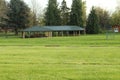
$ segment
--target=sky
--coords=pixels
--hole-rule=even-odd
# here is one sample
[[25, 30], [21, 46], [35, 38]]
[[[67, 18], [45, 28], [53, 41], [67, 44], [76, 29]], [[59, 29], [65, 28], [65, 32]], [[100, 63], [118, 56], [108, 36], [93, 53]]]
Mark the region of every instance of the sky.
[[[117, 0], [83, 0], [86, 1], [87, 11], [87, 13], [89, 13], [91, 9], [92, 6], [99, 6], [111, 12], [113, 12], [117, 6]], [[39, 4], [40, 2], [40, 6], [43, 8], [45, 8], [48, 3], [48, 0], [36, 0]], [[66, 0], [68, 7], [71, 7], [72, 0]], [[31, 0], [24, 0], [25, 2], [30, 3]], [[59, 4], [62, 4], [60, 3], [64, 0], [57, 0]], [[119, 0], [119, 1], [120, 1], [120, 0]]]
[[[85, 12], [89, 13], [91, 9], [92, 6], [98, 6], [102, 7], [102, 8], [107, 10], [111, 12], [113, 12], [117, 6], [117, 0], [85, 0], [83, 0], [87, 2], [86, 3], [87, 11]], [[43, 10], [45, 8], [48, 3], [48, 0], [36, 0]], [[66, 0], [68, 7], [71, 7], [72, 0]], [[23, 0], [28, 4], [32, 3], [31, 2], [31, 0]], [[62, 4], [60, 3], [64, 0], [57, 0], [59, 4]], [[119, 2], [120, 0], [118, 0]], [[9, 1], [10, 0], [8, 0], [8, 1]]]
[[93, 5], [96, 6], [102, 7], [102, 8], [107, 10], [111, 12], [114, 11], [117, 6], [117, 0], [86, 0], [87, 4], [87, 11], [88, 13]]

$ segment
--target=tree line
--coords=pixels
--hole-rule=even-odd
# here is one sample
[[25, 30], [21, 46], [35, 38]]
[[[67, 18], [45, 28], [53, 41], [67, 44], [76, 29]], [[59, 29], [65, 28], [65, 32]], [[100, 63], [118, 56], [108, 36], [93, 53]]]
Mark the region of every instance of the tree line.
[[[37, 0], [31, 0], [32, 4], [32, 5], [31, 9], [23, 0], [10, 0], [10, 2], [8, 2], [4, 0], [0, 0], [0, 29], [5, 29], [10, 28], [14, 29], [15, 34], [17, 35], [19, 30], [24, 29], [31, 26], [42, 25], [53, 26], [62, 25], [62, 26], [66, 25], [75, 26], [73, 25], [78, 26], [85, 28], [87, 33], [90, 34], [96, 34], [104, 32], [109, 26], [120, 25], [120, 7], [118, 6], [115, 11], [111, 14], [106, 10], [99, 7], [93, 6], [91, 9], [90, 13], [87, 16], [86, 13], [86, 2], [81, 0], [72, 0], [72, 3], [71, 8], [68, 7], [66, 1], [67, 0], [62, 0], [61, 4], [59, 5], [57, 1], [58, 0], [48, 0], [48, 2], [47, 7], [43, 10], [45, 11], [41, 11], [38, 2], [37, 4]], [[42, 15], [40, 14], [43, 13]]]

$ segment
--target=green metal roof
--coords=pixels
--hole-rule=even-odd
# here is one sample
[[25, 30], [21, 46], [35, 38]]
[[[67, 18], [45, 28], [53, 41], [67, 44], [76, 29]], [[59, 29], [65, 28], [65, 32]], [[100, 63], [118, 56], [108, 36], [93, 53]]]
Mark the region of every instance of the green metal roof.
[[27, 32], [37, 32], [42, 31], [40, 32], [51, 31], [77, 31], [78, 30], [83, 31], [84, 29], [84, 28], [77, 26], [42, 26], [44, 27], [37, 26], [33, 26], [33, 27], [22, 30], [22, 31]]

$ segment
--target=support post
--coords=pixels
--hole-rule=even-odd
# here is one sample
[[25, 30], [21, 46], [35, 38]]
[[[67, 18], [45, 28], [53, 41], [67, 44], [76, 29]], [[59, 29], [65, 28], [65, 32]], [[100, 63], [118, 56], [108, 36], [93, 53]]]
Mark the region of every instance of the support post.
[[50, 32], [48, 32], [48, 37], [50, 37]]
[[22, 32], [22, 38], [25, 38], [25, 32]]
[[31, 36], [31, 32], [29, 32], [29, 39]]
[[80, 29], [79, 31], [79, 37], [80, 35]]
[[75, 31], [75, 36], [77, 36], [77, 31]]
[[48, 32], [48, 37], [50, 37], [50, 32]]
[[75, 31], [73, 31], [73, 36], [75, 36]]
[[56, 34], [58, 38], [58, 30], [56, 33]]
[[63, 30], [62, 32], [62, 38], [63, 36]]
[[49, 32], [50, 37], [52, 37], [52, 32]]
[[86, 29], [84, 29], [84, 35], [86, 35]]
[[69, 31], [67, 31], [67, 36], [69, 36]]

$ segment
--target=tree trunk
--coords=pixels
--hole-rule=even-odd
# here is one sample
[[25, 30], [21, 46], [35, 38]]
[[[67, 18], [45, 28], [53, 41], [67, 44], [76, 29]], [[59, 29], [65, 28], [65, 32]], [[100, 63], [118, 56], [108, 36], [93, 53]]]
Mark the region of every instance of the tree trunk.
[[8, 33], [7, 27], [5, 27], [5, 36], [7, 39], [7, 31]]
[[15, 28], [15, 35], [18, 35], [18, 30], [19, 29]]

